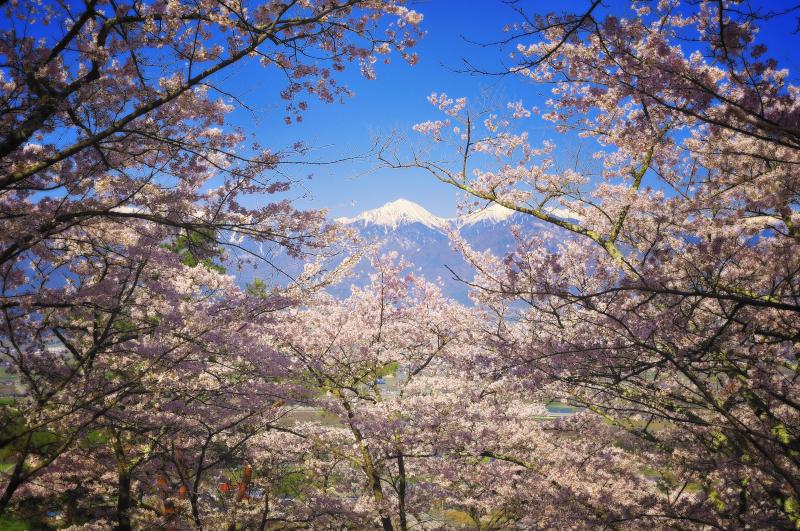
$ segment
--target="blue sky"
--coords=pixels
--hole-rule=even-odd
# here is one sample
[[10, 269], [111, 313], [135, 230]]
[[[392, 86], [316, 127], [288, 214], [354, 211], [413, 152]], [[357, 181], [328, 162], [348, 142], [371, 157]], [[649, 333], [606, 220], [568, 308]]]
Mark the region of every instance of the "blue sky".
[[[281, 83], [254, 65], [241, 65], [227, 74], [224, 84], [254, 108], [254, 112], [239, 109], [232, 121], [252, 134], [264, 145], [285, 148], [300, 139], [313, 148], [310, 157], [319, 160], [331, 160], [368, 152], [376, 137], [388, 137], [394, 130], [414, 141], [415, 135], [410, 129], [414, 123], [438, 117], [425, 98], [432, 92], [446, 92], [449, 96], [488, 97], [490, 102], [502, 105], [508, 100], [522, 99], [528, 107], [535, 105], [542, 107], [549, 96], [549, 87], [537, 85], [519, 76], [476, 76], [458, 72], [462, 58], [468, 57], [472, 63], [490, 69], [498, 69], [504, 53], [496, 47], [482, 47], [468, 41], [489, 42], [503, 38], [502, 26], [517, 20], [518, 15], [501, 0], [411, 0], [408, 6], [424, 14], [423, 28], [428, 34], [415, 49], [420, 57], [419, 64], [411, 68], [396, 56], [390, 65], [378, 65], [377, 80], [369, 81], [359, 77], [357, 65], [339, 79], [356, 93], [343, 104], [312, 103], [301, 124], [283, 125], [283, 102], [277, 96]], [[299, 206], [306, 208], [328, 208], [333, 217], [350, 216], [401, 197], [415, 201], [439, 216], [454, 216], [457, 202], [456, 191], [420, 171], [374, 170], [375, 160], [368, 157], [361, 160], [316, 167], [287, 167], [286, 172], [302, 182], [292, 193]], [[785, 38], [794, 30], [794, 18], [786, 17], [763, 28], [759, 36], [782, 65], [796, 74], [798, 57]], [[577, 138], [558, 134], [541, 118], [534, 116], [527, 125], [533, 143], [552, 138], [562, 153], [573, 152]], [[543, 1], [534, 0], [526, 3], [529, 8], [543, 10], [581, 8], [588, 3], [580, 0]], [[789, 1], [771, 0], [761, 5], [776, 10]], [[615, 0], [607, 5], [624, 9], [627, 2]], [[313, 179], [303, 179], [312, 172]]]
[[[266, 86], [264, 73], [250, 72], [250, 67], [244, 67], [229, 79], [237, 91], [257, 112], [237, 111], [233, 121], [252, 133], [266, 146], [287, 146], [298, 139], [315, 148], [310, 155], [320, 161], [368, 152], [376, 136], [386, 137], [396, 130], [413, 140], [417, 135], [410, 130], [414, 123], [438, 117], [426, 99], [431, 92], [445, 92], [452, 96], [478, 97], [484, 95], [500, 104], [509, 99], [523, 99], [527, 106], [542, 105], [546, 88], [536, 86], [517, 76], [475, 76], [457, 72], [464, 57], [493, 70], [499, 66], [500, 52], [495, 48], [483, 48], [464, 39], [485, 42], [503, 38], [503, 25], [515, 20], [513, 9], [498, 0], [427, 0], [409, 2], [409, 7], [424, 14], [423, 28], [428, 32], [416, 48], [421, 61], [412, 68], [396, 56], [390, 65], [379, 65], [376, 80], [370, 81], [358, 77], [357, 67], [345, 73], [342, 81], [356, 93], [343, 104], [312, 104], [301, 124], [283, 125], [282, 104], [275, 97], [276, 89]], [[389, 170], [374, 171], [375, 159], [368, 159], [312, 168], [289, 168], [297, 178], [311, 172], [315, 175], [293, 191], [300, 207], [329, 208], [332, 216], [349, 216], [401, 197], [415, 201], [437, 215], [450, 216], [455, 214], [457, 199], [455, 190], [438, 182], [424, 172]], [[564, 2], [578, 5], [582, 2]]]
[[[520, 76], [486, 76], [461, 73], [463, 57], [488, 70], [498, 70], [506, 52], [494, 46], [483, 47], [473, 42], [491, 42], [506, 37], [502, 27], [518, 20], [519, 15], [503, 0], [408, 0], [408, 6], [424, 14], [422, 28], [428, 33], [415, 48], [421, 60], [413, 68], [396, 56], [390, 65], [377, 65], [377, 80], [367, 81], [360, 76], [357, 64], [341, 75], [338, 80], [356, 93], [344, 103], [326, 104], [312, 101], [302, 123], [283, 124], [285, 102], [278, 96], [285, 83], [275, 72], [261, 68], [252, 61], [236, 64], [215, 81], [254, 110], [238, 108], [231, 117], [231, 122], [254, 136], [262, 145], [282, 151], [300, 140], [312, 148], [309, 159], [332, 160], [368, 153], [376, 137], [385, 138], [396, 132], [412, 140], [420, 138], [410, 130], [414, 123], [439, 117], [425, 99], [432, 92], [444, 92], [453, 97], [466, 96], [472, 100], [481, 99], [499, 107], [509, 100], [521, 100], [527, 105], [543, 108], [551, 87], [534, 84]], [[401, 197], [417, 202], [436, 215], [450, 217], [456, 212], [457, 192], [421, 171], [375, 170], [375, 158], [367, 158], [325, 166], [289, 166], [284, 168], [289, 176], [301, 183], [290, 194], [301, 208], [328, 208], [332, 217], [350, 216]], [[789, 68], [796, 84], [800, 70], [797, 15], [773, 20], [763, 25], [759, 37], [782, 67]], [[534, 115], [526, 125], [533, 145], [550, 138], [555, 141], [558, 155], [567, 157], [576, 150], [577, 138], [556, 133], [549, 123]], [[526, 0], [523, 5], [530, 12], [544, 12], [556, 9], [577, 11], [588, 5], [588, 0]], [[759, 7], [777, 11], [795, 5], [791, 0], [752, 0]], [[606, 5], [622, 14], [630, 3], [622, 0], [607, 0]], [[5, 27], [9, 21], [0, 21], [0, 28]]]

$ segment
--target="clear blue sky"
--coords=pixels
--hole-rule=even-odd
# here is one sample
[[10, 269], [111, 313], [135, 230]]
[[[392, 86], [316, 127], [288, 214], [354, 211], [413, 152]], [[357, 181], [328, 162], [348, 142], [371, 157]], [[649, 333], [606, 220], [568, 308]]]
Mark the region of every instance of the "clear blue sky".
[[[370, 151], [375, 136], [387, 136], [395, 130], [413, 139], [417, 136], [410, 129], [414, 123], [439, 117], [425, 98], [433, 91], [474, 98], [486, 94], [499, 105], [507, 99], [522, 98], [527, 106], [542, 105], [544, 88], [535, 86], [518, 76], [475, 76], [457, 72], [464, 57], [488, 68], [498, 69], [500, 56], [497, 48], [484, 48], [466, 40], [487, 42], [503, 38], [502, 26], [516, 19], [513, 10], [499, 0], [411, 0], [409, 7], [424, 14], [423, 28], [428, 33], [415, 49], [421, 60], [412, 68], [395, 55], [390, 65], [377, 65], [377, 80], [369, 81], [358, 76], [357, 65], [340, 79], [356, 93], [343, 104], [312, 103], [301, 124], [283, 125], [283, 103], [276, 98], [276, 87], [270, 87], [264, 73], [249, 66], [241, 67], [226, 81], [256, 112], [237, 111], [233, 121], [249, 132], [254, 132], [261, 143], [268, 146], [285, 147], [299, 139], [316, 149], [309, 155], [323, 161]], [[454, 189], [438, 182], [423, 172], [382, 170], [374, 171], [375, 159], [369, 159], [313, 168], [287, 168], [296, 178], [312, 172], [314, 176], [294, 192], [300, 206], [330, 209], [332, 216], [348, 216], [401, 197], [415, 201], [437, 215], [454, 216], [457, 199]], [[563, 4], [583, 5], [582, 1]]]
[[[375, 136], [388, 136], [394, 129], [414, 140], [415, 134], [409, 130], [414, 123], [438, 117], [425, 98], [433, 91], [474, 98], [486, 95], [499, 105], [510, 99], [522, 99], [527, 106], [537, 105], [543, 108], [550, 88], [534, 84], [518, 76], [477, 76], [457, 72], [463, 58], [468, 57], [472, 63], [491, 69], [498, 69], [504, 56], [497, 47], [482, 47], [468, 41], [490, 42], [503, 38], [502, 26], [519, 19], [513, 9], [499, 0], [410, 0], [409, 7], [424, 14], [423, 28], [428, 34], [415, 49], [420, 57], [419, 65], [411, 67], [397, 57], [388, 65], [377, 65], [377, 80], [367, 81], [359, 76], [357, 64], [339, 79], [356, 93], [343, 104], [312, 103], [301, 124], [283, 125], [283, 102], [277, 96], [281, 83], [254, 65], [242, 65], [227, 74], [224, 84], [254, 108], [254, 112], [238, 109], [232, 121], [252, 133], [264, 145], [283, 149], [299, 139], [315, 149], [309, 156], [321, 160], [331, 160], [369, 151]], [[290, 167], [286, 170], [297, 179], [313, 172], [313, 177], [293, 192], [299, 206], [307, 208], [328, 208], [333, 217], [350, 216], [401, 197], [415, 201], [439, 216], [454, 216], [457, 199], [455, 190], [438, 182], [424, 172], [387, 170], [370, 171], [375, 165], [374, 158], [328, 166], [309, 168]], [[794, 28], [792, 17], [785, 17], [780, 28], [772, 23], [759, 35], [782, 66], [790, 68], [796, 78], [799, 57], [784, 40]], [[555, 133], [540, 117], [533, 116], [528, 126], [533, 142], [552, 137], [560, 149], [567, 151], [578, 140]], [[581, 8], [587, 4], [586, 0], [532, 1], [525, 3], [529, 8], [543, 10]], [[775, 10], [788, 1], [771, 0], [764, 5]], [[624, 9], [627, 2], [612, 0], [609, 5]]]

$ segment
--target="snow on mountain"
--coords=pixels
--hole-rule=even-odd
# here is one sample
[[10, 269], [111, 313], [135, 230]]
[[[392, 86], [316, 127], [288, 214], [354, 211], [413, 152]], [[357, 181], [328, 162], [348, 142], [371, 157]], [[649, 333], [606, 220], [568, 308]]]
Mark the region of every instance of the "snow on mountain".
[[335, 220], [346, 225], [361, 222], [366, 226], [371, 225], [378, 225], [395, 229], [400, 225], [414, 223], [420, 223], [430, 228], [441, 230], [447, 228], [448, 220], [435, 216], [418, 204], [401, 198], [386, 204], [378, 208], [366, 211], [359, 215], [351, 218], [338, 218]]
[[[455, 230], [474, 249], [480, 251], [489, 250], [499, 257], [511, 251], [516, 243], [511, 226], [521, 226], [524, 233], [533, 234], [547, 228], [545, 223], [531, 216], [521, 214], [494, 204], [462, 216], [458, 219], [437, 217], [421, 206], [406, 199], [399, 199], [352, 217], [339, 218], [335, 221], [352, 226], [367, 245], [377, 245], [381, 253], [396, 252], [409, 262], [415, 272], [431, 280], [439, 279], [446, 295], [462, 302], [468, 302], [467, 285], [453, 276], [468, 280], [474, 275], [474, 269], [452, 245], [448, 233], [450, 229]], [[365, 285], [372, 271], [369, 262], [365, 259], [354, 266], [350, 280], [331, 289], [331, 294], [344, 297], [349, 293], [350, 285]], [[295, 276], [302, 267], [302, 262], [287, 256], [270, 256], [269, 260], [283, 271]], [[246, 275], [240, 275], [240, 281], [245, 284], [254, 278], [263, 276], [263, 271], [253, 271]], [[252, 249], [260, 254], [268, 254], [262, 249]]]
[[443, 218], [434, 215], [423, 207], [411, 201], [401, 198], [374, 209], [366, 211], [354, 217], [339, 217], [336, 221], [345, 224], [353, 224], [360, 223], [364, 226], [375, 225], [393, 229], [405, 224], [419, 223], [427, 227], [439, 230], [445, 230], [450, 228], [471, 226], [482, 222], [495, 223], [503, 222], [515, 215], [514, 211], [497, 204], [492, 204], [463, 216], [459, 219], [453, 218]]
[[[437, 217], [419, 205], [405, 199], [399, 199], [351, 218], [339, 218], [335, 221], [349, 225], [356, 229], [364, 241], [379, 245], [381, 253], [396, 251], [411, 264], [414, 271], [431, 280], [440, 279], [445, 294], [463, 302], [467, 302], [467, 285], [455, 279], [454, 274], [463, 279], [470, 279], [474, 272], [472, 268], [451, 244], [448, 229], [455, 230], [478, 251], [489, 250], [501, 256], [510, 251], [515, 243], [510, 227], [519, 223], [533, 231], [540, 230], [539, 221], [498, 205], [493, 204], [457, 218]], [[364, 260], [354, 270], [354, 284], [361, 284], [365, 282], [370, 272], [369, 264]]]
[[463, 216], [462, 220], [463, 226], [467, 226], [486, 221], [486, 222], [495, 223], [504, 221], [511, 217], [515, 214], [515, 211], [494, 203], [491, 204], [491, 205]]

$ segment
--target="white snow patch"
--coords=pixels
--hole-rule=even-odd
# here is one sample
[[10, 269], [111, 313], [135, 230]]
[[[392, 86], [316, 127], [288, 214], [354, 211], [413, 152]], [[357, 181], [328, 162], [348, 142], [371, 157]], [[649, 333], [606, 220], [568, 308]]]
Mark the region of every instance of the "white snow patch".
[[[423, 207], [411, 201], [402, 198], [385, 204], [378, 208], [366, 211], [354, 217], [338, 217], [335, 221], [344, 224], [352, 224], [361, 222], [365, 225], [376, 225], [395, 229], [401, 225], [416, 223], [444, 232], [450, 228], [464, 227], [476, 224], [480, 222], [497, 223], [503, 222], [514, 216], [517, 212], [495, 203], [491, 203], [480, 209], [457, 218], [442, 218], [434, 215]], [[562, 219], [573, 220], [580, 220], [581, 216], [565, 208], [549, 207], [544, 210], [550, 214]]]
[[491, 205], [463, 216], [463, 225], [466, 226], [478, 223], [479, 222], [486, 221], [494, 223], [503, 221], [514, 215], [515, 211], [495, 203], [492, 203]]
[[434, 215], [421, 206], [411, 201], [402, 198], [386, 204], [378, 208], [366, 211], [359, 215], [351, 218], [344, 217], [335, 219], [338, 223], [351, 224], [362, 221], [366, 225], [372, 224], [390, 227], [394, 229], [403, 224], [420, 223], [428, 227], [441, 230], [447, 228], [448, 224], [447, 220]]

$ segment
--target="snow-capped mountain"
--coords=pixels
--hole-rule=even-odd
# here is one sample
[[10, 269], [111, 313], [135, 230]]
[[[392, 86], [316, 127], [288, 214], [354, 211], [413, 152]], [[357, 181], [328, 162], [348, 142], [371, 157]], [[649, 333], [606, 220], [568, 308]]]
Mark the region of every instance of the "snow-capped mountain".
[[366, 211], [357, 216], [350, 218], [345, 217], [336, 219], [339, 223], [350, 224], [360, 223], [365, 226], [374, 225], [394, 229], [401, 225], [419, 223], [429, 228], [441, 230], [448, 226], [448, 220], [435, 216], [419, 205], [406, 199], [400, 198], [375, 209]]
[[469, 226], [485, 222], [490, 223], [500, 223], [509, 220], [516, 212], [505, 207], [493, 203], [487, 207], [465, 215], [463, 219], [463, 226]]
[[444, 218], [436, 216], [418, 204], [403, 198], [401, 198], [374, 209], [368, 210], [354, 217], [342, 217], [335, 220], [340, 223], [351, 225], [357, 224], [364, 227], [371, 226], [377, 226], [387, 229], [396, 229], [400, 226], [418, 223], [432, 229], [445, 232], [450, 229], [456, 229], [482, 223], [501, 223], [507, 221], [517, 213], [496, 203], [468, 214], [460, 218]]
[[[511, 226], [520, 225], [528, 235], [543, 229], [543, 223], [534, 218], [494, 204], [457, 218], [438, 217], [419, 205], [406, 199], [399, 199], [352, 217], [339, 218], [335, 220], [354, 229], [366, 245], [378, 245], [379, 252], [383, 254], [395, 251], [412, 265], [414, 272], [430, 280], [440, 280], [445, 294], [466, 303], [468, 286], [454, 278], [454, 274], [465, 280], [472, 280], [474, 270], [451, 245], [450, 233], [457, 233], [476, 250], [490, 250], [497, 255], [503, 255], [510, 251], [515, 243], [511, 231]], [[263, 248], [249, 249], [254, 254], [267, 258], [272, 266], [238, 272], [237, 278], [243, 286], [257, 277], [280, 283], [299, 274], [303, 266], [302, 261], [288, 257], [278, 249], [276, 254], [267, 254]], [[365, 258], [353, 269], [353, 275], [341, 285], [331, 289], [336, 296], [347, 296], [351, 284], [362, 285], [366, 283], [370, 272], [369, 262]]]
[[[467, 300], [467, 288], [465, 284], [454, 279], [453, 272], [465, 279], [472, 278], [472, 270], [459, 253], [452, 248], [449, 235], [451, 231], [457, 233], [477, 250], [491, 250], [496, 254], [506, 254], [514, 243], [511, 231], [511, 225], [523, 225], [529, 230], [539, 230], [541, 226], [538, 220], [494, 204], [458, 218], [446, 218], [435, 216], [420, 205], [405, 199], [398, 199], [375, 209], [369, 210], [351, 218], [339, 218], [335, 220], [357, 230], [364, 241], [379, 245], [382, 253], [396, 251], [412, 264], [416, 272], [431, 280], [440, 279], [447, 295], [463, 301]], [[365, 260], [356, 269], [356, 283], [368, 274], [368, 265]]]

